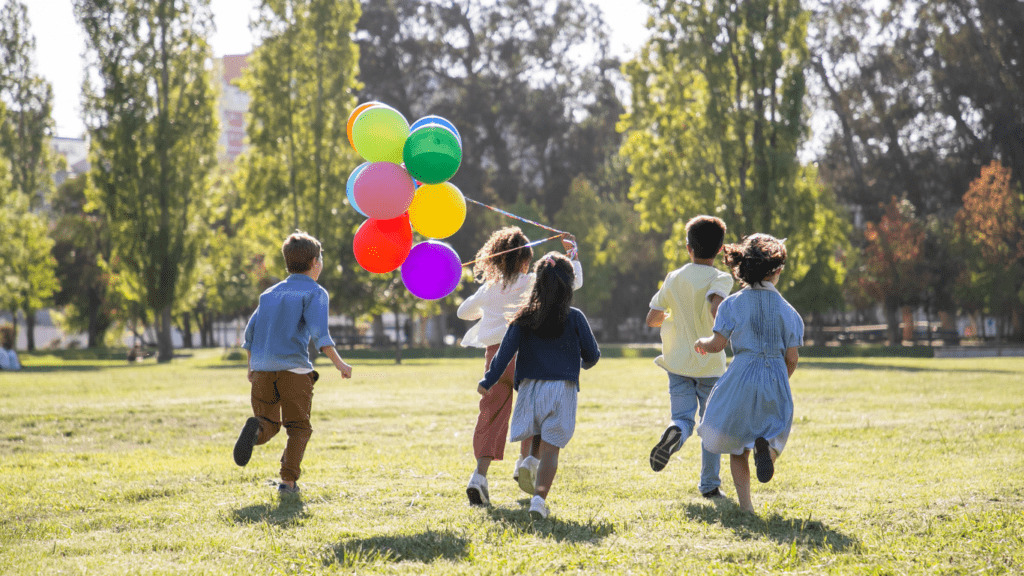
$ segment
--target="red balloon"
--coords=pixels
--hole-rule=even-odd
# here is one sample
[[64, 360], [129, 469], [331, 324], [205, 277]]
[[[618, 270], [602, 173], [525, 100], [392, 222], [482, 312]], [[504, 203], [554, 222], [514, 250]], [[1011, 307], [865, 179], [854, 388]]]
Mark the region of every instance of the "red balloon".
[[405, 261], [411, 250], [413, 241], [412, 229], [407, 212], [396, 218], [386, 220], [369, 218], [359, 228], [353, 237], [353, 252], [358, 263], [366, 270], [373, 273], [386, 273], [395, 270]]

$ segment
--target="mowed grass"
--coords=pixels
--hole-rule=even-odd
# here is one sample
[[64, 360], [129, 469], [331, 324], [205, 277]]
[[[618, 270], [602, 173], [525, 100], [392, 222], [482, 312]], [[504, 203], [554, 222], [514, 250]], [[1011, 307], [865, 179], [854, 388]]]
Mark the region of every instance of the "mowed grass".
[[804, 360], [792, 381], [796, 407], [795, 427], [770, 484], [752, 486], [756, 516], [738, 510], [726, 456], [722, 472], [727, 501], [709, 502], [698, 495], [699, 443], [694, 436], [660, 474], [650, 471], [647, 454], [668, 420], [667, 378], [649, 359], [606, 359], [583, 375], [576, 435], [562, 455], [546, 521], [531, 522], [526, 498], [511, 478], [515, 447], [490, 469], [492, 508], [469, 507], [464, 488], [474, 464], [471, 445], [482, 360], [411, 360], [404, 363], [353, 360], [356, 378], [344, 381], [328, 366], [316, 387], [312, 421], [315, 431], [306, 453], [299, 497], [279, 498], [275, 488], [284, 433], [257, 449], [247, 468], [233, 464], [231, 450], [250, 408], [243, 364], [221, 362], [218, 352], [208, 351], [164, 365], [85, 360], [62, 362], [50, 356], [24, 356], [25, 372], [0, 374], [0, 574], [244, 574], [293, 573], [518, 574], [522, 573], [745, 574], [1018, 574], [1024, 572], [1024, 359], [885, 359]]

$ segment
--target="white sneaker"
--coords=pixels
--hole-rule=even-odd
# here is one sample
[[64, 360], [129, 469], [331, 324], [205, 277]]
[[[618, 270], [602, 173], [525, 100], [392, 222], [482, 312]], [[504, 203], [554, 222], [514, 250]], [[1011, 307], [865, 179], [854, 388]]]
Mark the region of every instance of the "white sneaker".
[[474, 471], [469, 481], [467, 488], [467, 495], [471, 505], [480, 506], [490, 506], [487, 478]]
[[535, 491], [537, 478], [537, 473], [539, 465], [539, 460], [532, 456], [528, 456], [522, 460], [517, 469], [518, 476], [517, 480], [521, 489], [528, 494], [533, 495]]
[[514, 468], [513, 477], [514, 481], [518, 482], [519, 476], [519, 469], [525, 459], [521, 456], [517, 458]]
[[549, 512], [545, 500], [536, 494], [531, 500], [531, 504], [529, 510], [530, 515], [533, 520], [539, 520], [548, 518]]

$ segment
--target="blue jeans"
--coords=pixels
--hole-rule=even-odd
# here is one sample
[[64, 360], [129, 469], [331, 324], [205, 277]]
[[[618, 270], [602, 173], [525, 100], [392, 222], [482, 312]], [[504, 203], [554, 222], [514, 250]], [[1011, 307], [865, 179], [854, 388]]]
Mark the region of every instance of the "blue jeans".
[[[714, 377], [696, 378], [668, 373], [672, 424], [680, 428], [682, 433], [678, 444], [672, 452], [678, 451], [693, 432], [695, 427], [695, 416], [697, 412], [703, 419], [709, 394], [718, 378]], [[701, 478], [699, 487], [700, 493], [706, 493], [720, 486], [720, 455], [708, 452], [701, 446], [702, 455]]]

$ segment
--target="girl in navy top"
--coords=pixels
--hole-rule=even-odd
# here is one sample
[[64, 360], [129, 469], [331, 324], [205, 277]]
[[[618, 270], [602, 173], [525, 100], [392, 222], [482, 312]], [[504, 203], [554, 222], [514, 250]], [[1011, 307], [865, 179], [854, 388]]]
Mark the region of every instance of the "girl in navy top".
[[557, 470], [559, 450], [567, 445], [574, 432], [580, 369], [588, 369], [597, 363], [601, 354], [586, 317], [579, 309], [571, 307], [574, 275], [573, 266], [565, 256], [552, 251], [539, 260], [535, 268], [536, 279], [526, 305], [516, 314], [478, 388], [479, 393], [486, 396], [517, 353], [514, 386], [518, 393], [511, 424], [512, 443], [530, 439], [534, 441], [540, 461], [536, 476], [520, 471], [519, 480], [520, 486], [534, 493], [530, 507], [530, 515], [536, 520], [548, 517], [546, 500]]

